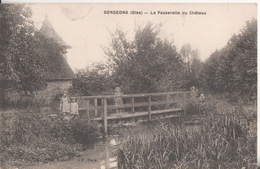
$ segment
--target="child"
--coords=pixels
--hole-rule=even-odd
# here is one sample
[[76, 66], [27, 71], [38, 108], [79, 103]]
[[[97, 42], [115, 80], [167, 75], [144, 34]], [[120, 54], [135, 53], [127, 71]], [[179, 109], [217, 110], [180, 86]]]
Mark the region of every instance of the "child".
[[206, 102], [205, 101], [205, 97], [203, 93], [202, 93], [199, 98], [199, 102], [202, 103]]
[[116, 87], [115, 90], [115, 103], [116, 109], [117, 117], [121, 117], [121, 109], [117, 107], [119, 106], [122, 106], [123, 105], [123, 101], [121, 97], [119, 97], [124, 95], [121, 93], [121, 89], [118, 87]]
[[74, 101], [76, 100], [74, 97], [70, 99], [72, 100], [70, 107], [70, 113], [73, 115], [78, 115], [79, 114], [78, 109], [78, 104]]
[[194, 87], [196, 86], [192, 86], [190, 89], [191, 91], [190, 95], [194, 101], [195, 99], [197, 94], [195, 94], [199, 92], [199, 90]]
[[64, 92], [63, 96], [60, 101], [60, 109], [64, 115], [65, 115], [70, 112], [70, 110], [69, 97], [67, 96], [67, 92]]
[[70, 114], [69, 115], [64, 117], [64, 120], [68, 120], [68, 121], [75, 117], [75, 116], [79, 114], [78, 111], [78, 105], [75, 100], [76, 100], [73, 96], [71, 99], [70, 110]]

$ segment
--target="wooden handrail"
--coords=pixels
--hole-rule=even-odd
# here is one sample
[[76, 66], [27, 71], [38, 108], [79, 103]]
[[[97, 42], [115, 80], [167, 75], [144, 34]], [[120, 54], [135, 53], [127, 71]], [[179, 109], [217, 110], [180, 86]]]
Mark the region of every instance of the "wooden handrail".
[[[132, 108], [137, 107], [143, 107], [148, 106], [148, 102], [141, 102], [137, 103], [134, 103], [134, 106], [131, 102], [131, 104], [125, 104], [121, 106], [117, 106], [117, 108], [127, 108], [134, 107]], [[153, 101], [152, 100], [151, 105], [161, 105], [165, 104], [178, 103], [183, 101], [181, 100], [173, 100], [171, 101]], [[89, 107], [90, 110], [102, 109], [103, 106], [95, 106], [93, 107]], [[116, 109], [116, 106], [114, 105], [107, 105], [107, 108], [110, 109]], [[79, 108], [79, 110], [87, 110], [87, 108]], [[132, 112], [134, 112], [133, 110]]]
[[[118, 97], [124, 98], [131, 97], [141, 97], [156, 96], [161, 96], [170, 95], [177, 94], [188, 93], [192, 93], [189, 91], [178, 92], [180, 91], [176, 92], [167, 92], [155, 93], [151, 93], [135, 94], [125, 94], [122, 96], [116, 96]], [[74, 98], [83, 99], [92, 99], [96, 98], [100, 99], [105, 98], [114, 98], [115, 96], [116, 95], [101, 95], [97, 96], [79, 96]]]

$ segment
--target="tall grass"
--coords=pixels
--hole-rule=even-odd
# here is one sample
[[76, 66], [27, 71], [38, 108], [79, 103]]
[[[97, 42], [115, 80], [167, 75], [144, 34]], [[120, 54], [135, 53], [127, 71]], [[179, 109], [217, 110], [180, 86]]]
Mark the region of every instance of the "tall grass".
[[217, 103], [211, 101], [211, 103], [205, 103], [203, 111], [207, 114], [198, 128], [192, 131], [187, 130], [185, 125], [176, 125], [169, 123], [162, 123], [157, 126], [155, 134], [143, 134], [130, 137], [128, 142], [119, 149], [117, 155], [119, 168], [150, 168], [154, 169], [175, 168], [183, 169], [188, 168], [240, 168], [244, 167], [249, 168], [256, 168], [256, 147], [257, 143], [256, 130], [256, 121], [255, 114], [252, 114], [247, 110], [242, 109], [241, 107], [227, 109], [220, 108], [218, 108]]

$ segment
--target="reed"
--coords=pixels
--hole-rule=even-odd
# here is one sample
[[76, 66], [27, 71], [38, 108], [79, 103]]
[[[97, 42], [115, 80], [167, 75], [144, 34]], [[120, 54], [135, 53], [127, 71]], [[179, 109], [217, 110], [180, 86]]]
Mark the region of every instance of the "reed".
[[128, 141], [118, 151], [118, 166], [123, 169], [128, 168], [150, 168], [154, 169], [175, 168], [183, 169], [188, 168], [240, 168], [244, 167], [249, 168], [256, 168], [256, 147], [257, 143], [256, 130], [256, 121], [255, 114], [248, 113], [248, 110], [242, 109], [238, 107], [223, 109], [223, 104], [221, 109], [218, 108], [215, 103], [205, 103], [203, 111], [206, 111], [206, 118], [202, 119], [201, 125], [197, 126], [195, 130], [189, 131], [185, 125], [177, 125], [166, 122], [161, 122], [156, 128], [156, 132], [153, 134], [141, 134], [134, 136], [130, 136]]

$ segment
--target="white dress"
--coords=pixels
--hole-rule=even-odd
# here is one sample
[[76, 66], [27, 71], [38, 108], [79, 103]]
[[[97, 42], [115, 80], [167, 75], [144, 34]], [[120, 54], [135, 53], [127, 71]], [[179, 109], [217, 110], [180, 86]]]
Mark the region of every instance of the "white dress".
[[118, 93], [115, 93], [115, 105], [116, 107], [124, 105], [123, 104], [123, 99], [120, 97], [118, 96], [122, 96], [124, 95], [120, 92], [116, 92]]
[[63, 97], [61, 98], [61, 102], [62, 106], [61, 104], [61, 109], [63, 113], [67, 113], [70, 112], [70, 108], [69, 99], [68, 97]]
[[78, 114], [78, 105], [75, 101], [74, 103], [71, 103], [70, 110], [71, 110], [71, 114]]

